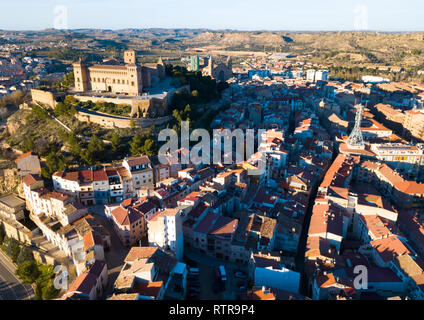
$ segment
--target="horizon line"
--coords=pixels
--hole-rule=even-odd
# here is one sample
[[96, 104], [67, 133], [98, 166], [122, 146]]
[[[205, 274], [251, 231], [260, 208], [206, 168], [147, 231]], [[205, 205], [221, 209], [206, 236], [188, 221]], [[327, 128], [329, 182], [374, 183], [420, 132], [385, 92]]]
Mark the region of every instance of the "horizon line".
[[226, 28], [219, 28], [219, 29], [199, 27], [198, 28], [192, 27], [144, 27], [107, 28], [85, 27], [80, 27], [78, 28], [59, 29], [53, 28], [31, 29], [6, 29], [0, 28], [0, 32], [33, 32], [54, 31], [69, 32], [85, 30], [115, 31], [113, 32], [128, 30], [151, 30], [155, 29], [168, 30], [202, 30], [212, 32], [268, 32], [291, 33], [424, 33], [424, 30], [354, 30], [310, 30], [306, 29], [302, 30], [300, 29], [294, 30], [286, 29], [288, 30], [280, 29], [253, 29], [249, 30]]

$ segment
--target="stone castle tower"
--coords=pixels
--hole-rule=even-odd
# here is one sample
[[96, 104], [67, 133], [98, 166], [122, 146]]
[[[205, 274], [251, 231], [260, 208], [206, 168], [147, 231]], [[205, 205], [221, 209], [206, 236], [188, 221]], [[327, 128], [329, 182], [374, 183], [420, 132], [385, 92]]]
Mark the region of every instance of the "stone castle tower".
[[124, 63], [127, 64], [136, 64], [136, 58], [135, 51], [133, 50], [128, 50], [124, 51]]
[[81, 91], [85, 91], [89, 90], [90, 85], [89, 80], [89, 75], [88, 68], [84, 61], [80, 58], [79, 61], [73, 64], [74, 71], [75, 85], [76, 90]]

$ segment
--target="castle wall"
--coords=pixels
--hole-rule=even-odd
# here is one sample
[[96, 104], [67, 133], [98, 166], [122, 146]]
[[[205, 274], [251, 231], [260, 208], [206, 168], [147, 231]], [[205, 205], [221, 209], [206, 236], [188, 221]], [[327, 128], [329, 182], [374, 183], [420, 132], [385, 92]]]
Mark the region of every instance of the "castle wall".
[[31, 89], [31, 93], [32, 101], [47, 105], [53, 108], [55, 107], [56, 103], [54, 96], [51, 92], [40, 90], [35, 89]]
[[145, 128], [154, 125], [160, 125], [167, 122], [171, 120], [171, 116], [166, 116], [157, 118], [149, 119], [142, 119], [126, 117], [120, 117], [98, 113], [91, 113], [80, 111], [76, 114], [76, 117], [79, 121], [91, 123], [95, 123], [104, 127], [109, 128], [130, 128], [132, 120], [135, 124], [135, 125], [141, 128]]

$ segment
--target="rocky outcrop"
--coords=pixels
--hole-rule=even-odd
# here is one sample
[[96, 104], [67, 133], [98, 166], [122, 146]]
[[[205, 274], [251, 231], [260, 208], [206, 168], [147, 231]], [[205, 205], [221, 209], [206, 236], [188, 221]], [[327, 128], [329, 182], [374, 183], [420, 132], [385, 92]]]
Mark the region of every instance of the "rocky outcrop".
[[7, 194], [12, 192], [16, 192], [22, 196], [23, 192], [21, 184], [21, 179], [16, 168], [12, 168], [14, 169], [0, 169], [0, 194]]

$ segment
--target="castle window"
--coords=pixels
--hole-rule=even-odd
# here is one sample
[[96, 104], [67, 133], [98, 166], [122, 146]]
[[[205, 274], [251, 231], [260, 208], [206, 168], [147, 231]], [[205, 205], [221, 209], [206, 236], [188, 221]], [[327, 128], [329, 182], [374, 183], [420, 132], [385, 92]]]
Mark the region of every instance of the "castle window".
[[133, 86], [135, 86], [134, 81], [132, 81], [131, 84]]

